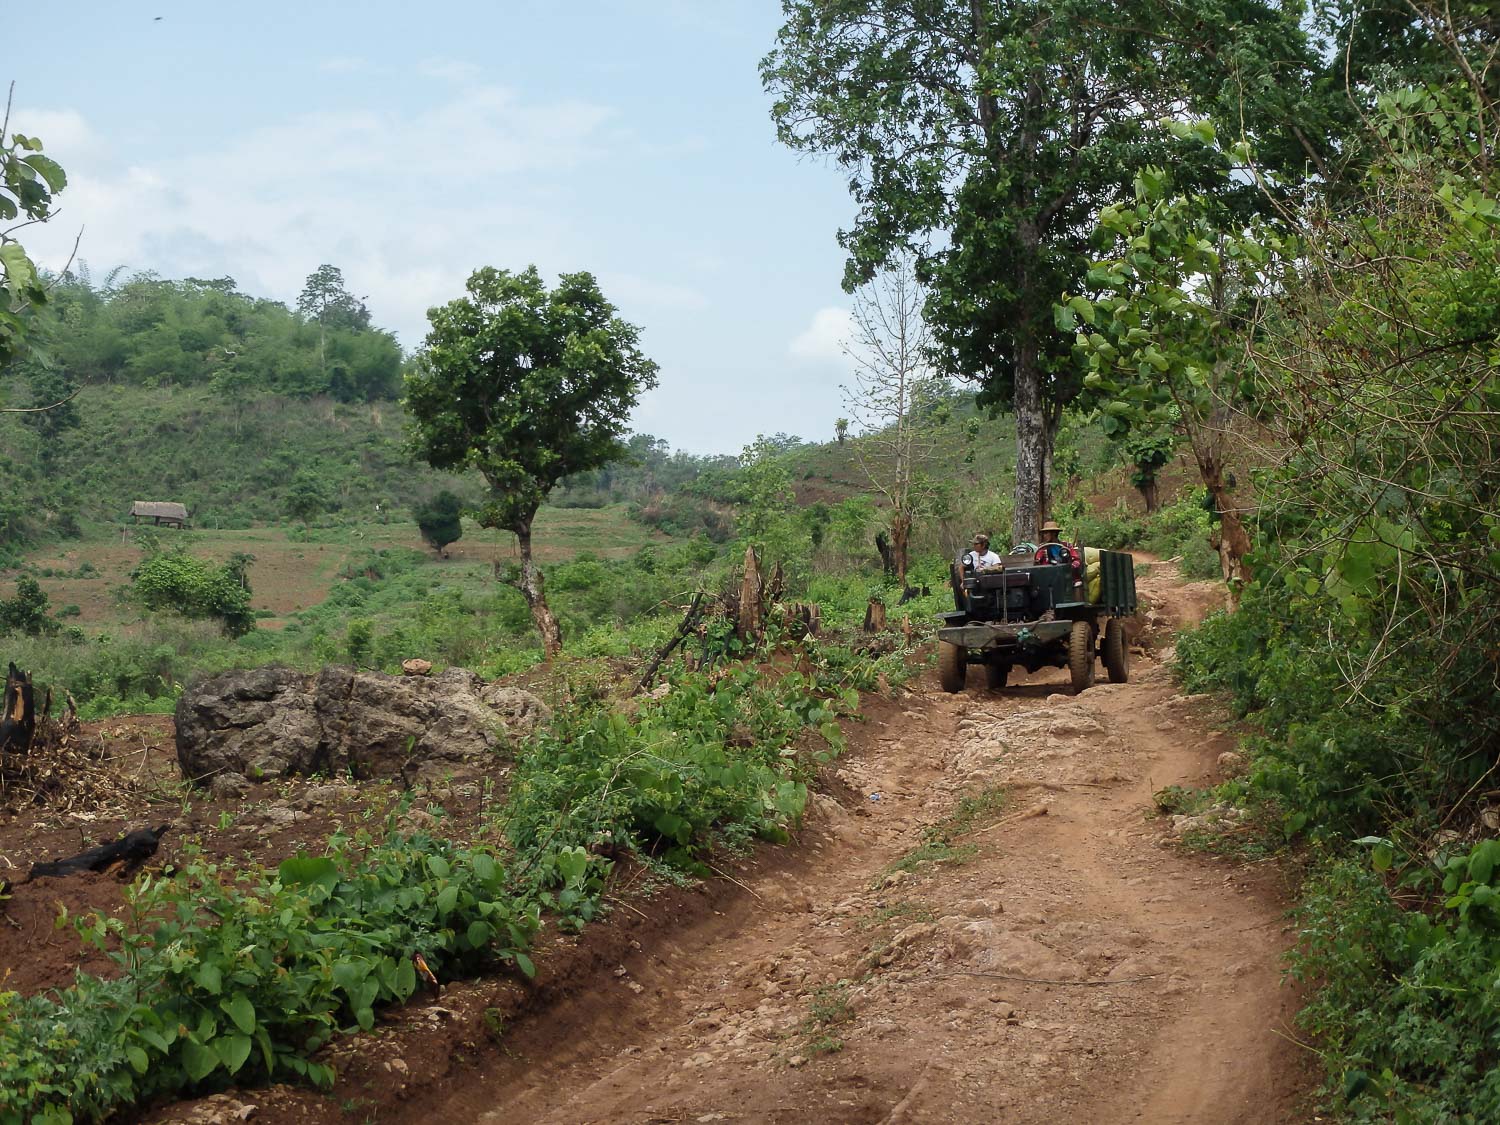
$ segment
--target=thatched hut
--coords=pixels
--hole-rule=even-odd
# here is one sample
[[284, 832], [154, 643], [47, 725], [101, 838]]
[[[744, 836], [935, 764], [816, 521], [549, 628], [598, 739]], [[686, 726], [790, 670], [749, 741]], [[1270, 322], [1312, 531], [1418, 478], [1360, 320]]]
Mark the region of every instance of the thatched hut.
[[143, 519], [150, 519], [155, 526], [184, 527], [189, 514], [183, 504], [172, 502], [158, 502], [134, 501], [129, 515], [138, 523]]

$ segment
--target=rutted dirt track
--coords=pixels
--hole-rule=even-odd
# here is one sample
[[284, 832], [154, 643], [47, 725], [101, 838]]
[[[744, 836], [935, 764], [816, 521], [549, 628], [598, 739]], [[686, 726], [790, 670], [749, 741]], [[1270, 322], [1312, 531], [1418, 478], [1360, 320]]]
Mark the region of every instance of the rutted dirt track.
[[[1039, 673], [1003, 691], [946, 696], [929, 683], [868, 718], [836, 772], [837, 799], [821, 795], [795, 852], [775, 851], [735, 876], [744, 889], [680, 921], [653, 919], [619, 965], [546, 1011], [520, 1021], [477, 1068], [452, 1074], [438, 1098], [426, 1091], [380, 1120], [523, 1122], [830, 1121], [868, 1122], [1285, 1122], [1306, 1120], [1304, 1053], [1286, 1037], [1294, 997], [1280, 985], [1278, 959], [1289, 938], [1273, 872], [1185, 855], [1170, 846], [1162, 822], [1145, 817], [1156, 788], [1211, 782], [1228, 741], [1209, 732], [1203, 703], [1180, 697], [1164, 668], [1138, 657], [1129, 685], [1101, 684], [1078, 697], [1064, 696], [1062, 673]], [[1158, 565], [1141, 586], [1175, 617], [1197, 617], [1210, 594], [1183, 586], [1168, 566]], [[949, 846], [926, 852], [948, 862], [924, 862], [912, 852], [944, 832]], [[967, 822], [952, 819], [964, 798], [980, 806]]]

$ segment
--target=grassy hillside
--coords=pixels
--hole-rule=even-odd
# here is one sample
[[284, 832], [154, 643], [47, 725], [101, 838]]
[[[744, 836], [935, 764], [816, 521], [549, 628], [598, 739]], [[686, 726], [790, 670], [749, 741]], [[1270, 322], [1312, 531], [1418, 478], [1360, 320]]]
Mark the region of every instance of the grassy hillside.
[[299, 470], [314, 475], [333, 510], [367, 518], [378, 502], [387, 511], [405, 507], [424, 490], [435, 487], [439, 476], [407, 459], [402, 448], [402, 415], [395, 403], [345, 404], [331, 400], [260, 396], [238, 407], [222, 401], [205, 388], [146, 388], [126, 386], [88, 386], [76, 398], [79, 428], [64, 432], [50, 451], [17, 418], [0, 418], [0, 455], [20, 462], [45, 463], [54, 491], [83, 524], [117, 523], [124, 518], [133, 499], [170, 500], [186, 504], [198, 528], [235, 527], [285, 518], [287, 491]]

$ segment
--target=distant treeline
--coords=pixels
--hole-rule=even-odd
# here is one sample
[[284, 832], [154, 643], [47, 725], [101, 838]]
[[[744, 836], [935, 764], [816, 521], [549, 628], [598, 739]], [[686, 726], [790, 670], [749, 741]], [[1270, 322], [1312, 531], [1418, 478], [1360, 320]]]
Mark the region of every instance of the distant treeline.
[[241, 293], [233, 278], [166, 280], [146, 271], [123, 277], [117, 268], [96, 285], [85, 265], [54, 280], [50, 302], [37, 312], [36, 351], [18, 366], [37, 393], [86, 384], [128, 384], [146, 387], [208, 386], [232, 402], [266, 392], [302, 397], [325, 395], [345, 403], [396, 398], [400, 392], [403, 355], [394, 335], [371, 325], [368, 309], [345, 290], [338, 269], [325, 265], [310, 277], [295, 310], [282, 303]]

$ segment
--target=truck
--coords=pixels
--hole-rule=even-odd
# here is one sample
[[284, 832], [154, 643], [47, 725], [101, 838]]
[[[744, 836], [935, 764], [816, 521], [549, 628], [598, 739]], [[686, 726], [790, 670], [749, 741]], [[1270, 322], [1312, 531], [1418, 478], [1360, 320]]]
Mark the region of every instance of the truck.
[[1067, 668], [1075, 695], [1094, 684], [1096, 660], [1102, 660], [1110, 682], [1125, 683], [1130, 676], [1124, 623], [1138, 608], [1132, 555], [1125, 552], [1091, 549], [1079, 550], [1072, 562], [1040, 563], [1030, 554], [1002, 556], [1001, 566], [977, 571], [956, 560], [951, 574], [956, 610], [940, 615], [938, 664], [941, 687], [952, 694], [965, 689], [969, 665], [983, 666], [989, 689], [1005, 687], [1012, 669], [1018, 665], [1033, 672], [1045, 667]]

